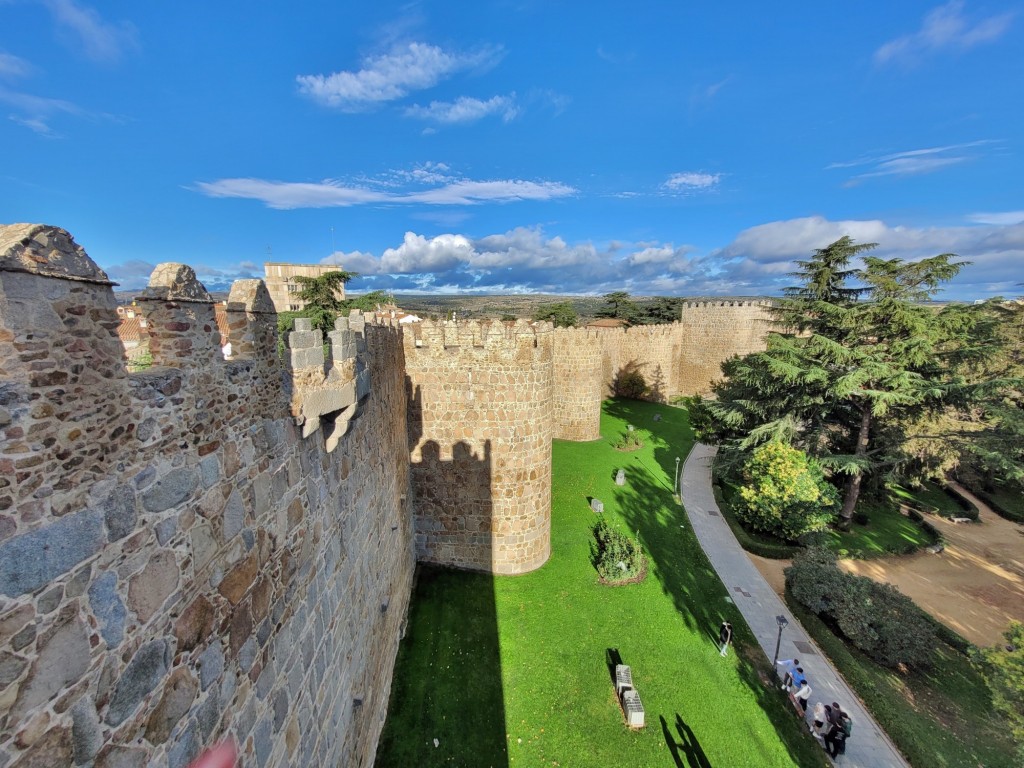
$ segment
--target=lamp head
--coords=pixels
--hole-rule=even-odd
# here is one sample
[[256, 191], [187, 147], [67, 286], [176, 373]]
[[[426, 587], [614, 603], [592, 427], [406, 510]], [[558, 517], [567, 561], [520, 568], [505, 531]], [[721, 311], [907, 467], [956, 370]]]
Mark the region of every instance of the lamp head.
[[783, 615], [779, 615], [775, 617], [780, 630], [785, 628], [788, 624], [788, 619]]

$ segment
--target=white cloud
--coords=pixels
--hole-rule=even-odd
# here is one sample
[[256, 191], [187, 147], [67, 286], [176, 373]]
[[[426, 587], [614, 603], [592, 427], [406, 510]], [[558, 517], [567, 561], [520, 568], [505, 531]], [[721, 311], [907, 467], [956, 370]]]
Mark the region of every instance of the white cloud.
[[889, 41], [877, 49], [874, 55], [875, 63], [881, 65], [896, 62], [912, 64], [931, 53], [966, 51], [978, 45], [996, 40], [1007, 30], [1013, 17], [1012, 13], [986, 17], [975, 22], [969, 22], [962, 14], [964, 3], [960, 0], [953, 0], [927, 13], [919, 31]]
[[26, 60], [12, 54], [0, 51], [0, 77], [13, 79], [25, 76], [31, 72], [32, 68], [31, 64]]
[[50, 120], [56, 116], [63, 114], [90, 117], [94, 117], [73, 103], [63, 100], [36, 96], [31, 94], [8, 90], [0, 87], [0, 103], [8, 104], [17, 112], [8, 116], [12, 121], [48, 138], [60, 136], [49, 124]]
[[490, 48], [471, 53], [447, 52], [437, 46], [414, 42], [402, 47], [397, 47], [389, 53], [364, 59], [361, 70], [336, 72], [328, 75], [301, 75], [296, 78], [301, 93], [324, 105], [347, 111], [358, 111], [377, 104], [402, 98], [411, 92], [432, 87], [443, 79], [461, 71], [491, 66], [500, 58], [500, 49]]
[[708, 189], [717, 185], [721, 179], [721, 174], [712, 174], [701, 172], [682, 172], [671, 175], [662, 185], [664, 189], [674, 192], [682, 192]]
[[[493, 202], [501, 203], [528, 200], [549, 200], [569, 196], [575, 193], [575, 188], [557, 182], [513, 180], [476, 181], [461, 178], [432, 188], [404, 192], [380, 191], [361, 186], [349, 186], [335, 180], [327, 180], [316, 183], [288, 182], [246, 178], [234, 178], [207, 182], [196, 182], [197, 189], [209, 197], [252, 199], [262, 201], [267, 207], [279, 209], [342, 207], [370, 204], [385, 204], [471, 205]], [[433, 174], [428, 171], [424, 179], [430, 179]]]
[[991, 140], [980, 140], [959, 144], [910, 150], [877, 156], [869, 156], [857, 160], [832, 163], [826, 169], [842, 169], [868, 166], [866, 170], [853, 176], [848, 180], [847, 185], [853, 185], [864, 179], [888, 176], [906, 176], [924, 174], [932, 172], [973, 159], [979, 154], [977, 148], [995, 143]]
[[99, 61], [116, 61], [128, 50], [135, 49], [138, 45], [137, 30], [130, 22], [112, 23], [105, 21], [95, 9], [78, 4], [73, 0], [43, 0], [43, 4], [48, 8], [59, 28], [76, 38], [83, 51], [89, 58]]
[[773, 294], [792, 282], [788, 274], [794, 270], [796, 260], [805, 259], [814, 251], [846, 235], [861, 243], [875, 242], [879, 245], [871, 254], [884, 258], [918, 259], [942, 253], [956, 253], [963, 260], [971, 262], [951, 284], [950, 295], [971, 298], [1009, 291], [1024, 259], [1024, 224], [1011, 225], [951, 226], [922, 228], [889, 224], [880, 220], [856, 220], [832, 221], [818, 216], [766, 223], [744, 230], [728, 245], [709, 256], [718, 263], [722, 275], [732, 279], [738, 288], [756, 288], [756, 292]]
[[428, 106], [414, 105], [405, 110], [406, 116], [442, 124], [450, 124], [474, 122], [490, 115], [500, 115], [504, 122], [509, 122], [517, 116], [518, 110], [514, 93], [509, 96], [495, 96], [485, 101], [469, 97], [461, 97], [453, 102], [432, 101]]
[[968, 215], [967, 219], [973, 223], [980, 224], [984, 224], [999, 225], [1003, 226], [1024, 223], [1024, 210], [1019, 211], [996, 212], [982, 213], [976, 213]]

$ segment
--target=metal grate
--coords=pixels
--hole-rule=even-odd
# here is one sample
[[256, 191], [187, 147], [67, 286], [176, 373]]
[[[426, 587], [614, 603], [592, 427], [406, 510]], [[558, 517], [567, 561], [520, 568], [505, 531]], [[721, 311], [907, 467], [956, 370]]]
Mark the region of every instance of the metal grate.
[[814, 656], [818, 655], [813, 645], [807, 641], [794, 641], [794, 646], [804, 655], [810, 655]]

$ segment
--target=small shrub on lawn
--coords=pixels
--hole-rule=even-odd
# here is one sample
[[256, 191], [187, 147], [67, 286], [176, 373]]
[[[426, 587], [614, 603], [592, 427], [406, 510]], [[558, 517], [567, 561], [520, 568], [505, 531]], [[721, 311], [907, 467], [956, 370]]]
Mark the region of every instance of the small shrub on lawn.
[[638, 539], [633, 539], [613, 528], [602, 518], [592, 527], [594, 539], [591, 548], [591, 561], [603, 584], [623, 584], [640, 582], [646, 575], [646, 558]]
[[612, 446], [621, 452], [631, 452], [643, 448], [644, 444], [639, 435], [634, 431], [627, 431], [621, 435], [619, 439]]
[[925, 667], [930, 665], [936, 644], [935, 629], [927, 615], [908, 598], [891, 585], [877, 583], [867, 578], [844, 573], [837, 568], [833, 553], [819, 548], [811, 548], [797, 557], [791, 567], [786, 570], [786, 585], [796, 600], [836, 628], [852, 644], [880, 664], [895, 669], [901, 665]]

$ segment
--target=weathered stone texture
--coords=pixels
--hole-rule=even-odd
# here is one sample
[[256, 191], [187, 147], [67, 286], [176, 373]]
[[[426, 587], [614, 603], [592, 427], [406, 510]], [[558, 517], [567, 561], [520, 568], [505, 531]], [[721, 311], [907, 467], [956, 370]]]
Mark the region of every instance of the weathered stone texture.
[[406, 369], [410, 386], [409, 426], [416, 514], [417, 555], [421, 560], [498, 573], [522, 573], [543, 566], [550, 553], [550, 533], [553, 342], [550, 324], [470, 322], [421, 323], [405, 340]]
[[[105, 277], [64, 232], [49, 228], [10, 231], [0, 226], [0, 590], [0, 753], [13, 765], [186, 766], [203, 747], [226, 737], [237, 740], [248, 764], [295, 765], [298, 749], [285, 732], [301, 733], [314, 764], [371, 764], [383, 721], [398, 642], [410, 595], [414, 564], [402, 331], [355, 322], [340, 338], [359, 412], [336, 437], [333, 455], [319, 434], [303, 440], [291, 417], [276, 345], [276, 323], [261, 282], [249, 281], [232, 291], [228, 314], [234, 359], [223, 361], [208, 296], [189, 268], [162, 266], [140, 303], [150, 321], [155, 367], [140, 374], [126, 374], [113, 297]], [[81, 262], [53, 269], [24, 255], [44, 252], [55, 245]], [[338, 380], [329, 368], [320, 381], [328, 389]]]

